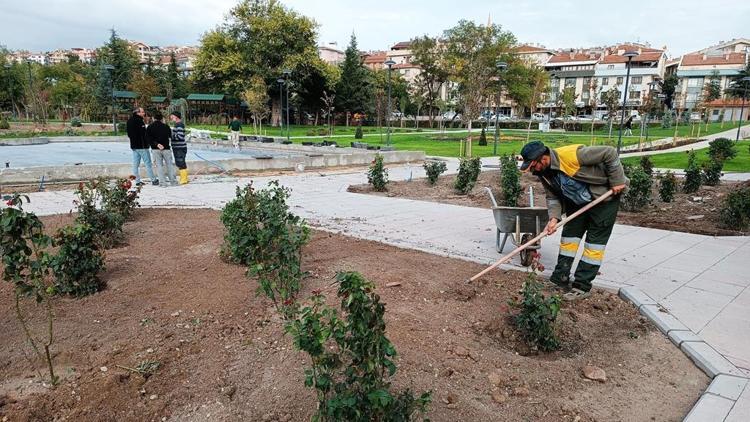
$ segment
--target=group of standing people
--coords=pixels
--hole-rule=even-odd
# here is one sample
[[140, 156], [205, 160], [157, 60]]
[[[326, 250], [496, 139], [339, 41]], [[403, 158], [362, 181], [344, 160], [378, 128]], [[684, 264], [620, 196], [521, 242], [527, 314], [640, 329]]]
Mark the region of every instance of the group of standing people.
[[[169, 185], [176, 186], [178, 182], [175, 171], [175, 165], [179, 172], [179, 184], [188, 184], [188, 175], [186, 163], [187, 145], [185, 138], [185, 127], [179, 112], [175, 111], [168, 116], [175, 126], [171, 128], [163, 122], [163, 114], [157, 110], [152, 116], [153, 120], [147, 125], [145, 119], [145, 110], [139, 106], [133, 112], [127, 123], [127, 133], [133, 155], [132, 172], [135, 177], [137, 187], [143, 185], [140, 174], [140, 164], [142, 160], [147, 174], [153, 185], [165, 187]], [[154, 177], [152, 165], [152, 154], [157, 168], [157, 177]]]

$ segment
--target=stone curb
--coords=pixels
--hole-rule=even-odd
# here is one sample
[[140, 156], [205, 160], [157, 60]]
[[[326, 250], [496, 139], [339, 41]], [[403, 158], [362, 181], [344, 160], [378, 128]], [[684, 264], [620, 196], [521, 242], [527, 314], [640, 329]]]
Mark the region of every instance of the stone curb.
[[712, 379], [711, 383], [691, 409], [682, 422], [712, 422], [723, 421], [727, 418], [743, 391], [750, 383], [750, 379], [740, 370], [673, 316], [666, 312], [660, 311], [661, 307], [653, 299], [636, 287], [624, 287], [619, 290], [619, 296], [631, 303], [645, 316], [654, 323], [661, 332], [667, 335], [669, 339], [693, 361], [696, 366]]

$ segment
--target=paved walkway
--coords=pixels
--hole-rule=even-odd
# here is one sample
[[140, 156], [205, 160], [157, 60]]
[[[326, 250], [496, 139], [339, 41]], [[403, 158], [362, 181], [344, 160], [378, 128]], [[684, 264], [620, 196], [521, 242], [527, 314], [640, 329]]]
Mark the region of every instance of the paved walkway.
[[[712, 237], [616, 224], [596, 285], [610, 289], [636, 285], [746, 374], [750, 377], [750, 277], [747, 270], [750, 259], [750, 237]], [[275, 178], [293, 190], [291, 201], [294, 211], [314, 225], [324, 229], [404, 247], [488, 264], [498, 259], [494, 243], [494, 220], [489, 210], [451, 205], [351, 193], [347, 192], [348, 185], [366, 183], [364, 172], [344, 173], [310, 171], [303, 174], [252, 179], [260, 186]], [[221, 208], [235, 194], [235, 185], [247, 183], [249, 179], [224, 179], [215, 177], [180, 187], [166, 188], [147, 186], [142, 193], [142, 205], [157, 207], [172, 206]], [[42, 215], [69, 212], [74, 195], [69, 191], [33, 193], [28, 209]], [[733, 421], [750, 420], [750, 387], [747, 387], [732, 411]], [[541, 251], [543, 264], [550, 270], [554, 265], [560, 232], [552, 238], [544, 241]], [[423, 177], [423, 169], [418, 165], [390, 168], [391, 180], [406, 180], [412, 177]], [[456, 172], [457, 160], [449, 160], [450, 172]]]
[[[630, 145], [623, 148], [623, 151], [632, 151], [630, 152], [622, 152], [621, 157], [628, 157], [661, 154], [675, 152], [704, 149], [709, 147], [710, 142], [718, 138], [726, 138], [735, 139], [737, 130], [735, 126], [734, 128], [708, 136], [703, 137], [704, 141], [699, 142], [663, 150], [651, 151], [637, 151], [638, 147], [637, 145]], [[668, 137], [653, 141], [653, 145], [660, 145], [672, 142], [672, 137]], [[750, 125], [743, 125], [741, 132], [741, 140], [750, 136], [750, 132], [748, 132]]]

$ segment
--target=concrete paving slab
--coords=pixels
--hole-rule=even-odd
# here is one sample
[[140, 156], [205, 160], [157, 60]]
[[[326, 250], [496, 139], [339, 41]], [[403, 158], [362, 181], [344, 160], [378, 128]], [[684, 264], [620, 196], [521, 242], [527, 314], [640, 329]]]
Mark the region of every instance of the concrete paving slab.
[[699, 400], [682, 422], [717, 422], [724, 421], [729, 414], [735, 402], [732, 400], [711, 394], [703, 394]]
[[683, 287], [678, 289], [659, 303], [667, 309], [676, 317], [695, 332], [698, 332], [722, 310], [727, 305], [734, 299], [730, 297], [688, 287]]
[[739, 399], [735, 403], [729, 414], [724, 422], [745, 422], [750, 421], [750, 385], [745, 387], [745, 388]]
[[680, 347], [687, 356], [711, 378], [721, 374], [740, 376], [744, 376], [744, 373], [725, 358], [720, 353], [704, 342], [683, 342]]
[[749, 381], [747, 378], [727, 375], [722, 374], [715, 377], [705, 392], [708, 393], [723, 397], [732, 400], [738, 400]]
[[739, 295], [745, 288], [745, 287], [719, 281], [699, 276], [686, 284], [686, 286], [697, 289], [728, 296], [733, 298]]

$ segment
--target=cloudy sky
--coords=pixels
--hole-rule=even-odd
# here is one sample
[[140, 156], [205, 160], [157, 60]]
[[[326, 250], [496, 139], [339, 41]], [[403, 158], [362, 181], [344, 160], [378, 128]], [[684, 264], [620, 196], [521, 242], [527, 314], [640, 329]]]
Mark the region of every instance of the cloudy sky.
[[[625, 2], [554, 0], [468, 0], [463, 1], [431, 0], [398, 1], [394, 0], [363, 1], [339, 0], [282, 0], [285, 4], [319, 22], [319, 43], [337, 42], [343, 48], [354, 30], [361, 49], [383, 49], [392, 44], [422, 34], [437, 35], [463, 18], [485, 23], [490, 15], [492, 21], [511, 31], [523, 42], [539, 43], [551, 48], [603, 45], [624, 41], [648, 42], [654, 47], [668, 46], [669, 53], [674, 56], [733, 38], [750, 37], [750, 1], [730, 0], [699, 1], [695, 0], [632, 0]], [[140, 40], [153, 45], [197, 44], [201, 34], [219, 24], [237, 0], [118, 0], [102, 1], [80, 0], [2, 0], [0, 11], [0, 43], [11, 49], [45, 51], [60, 48], [100, 46], [108, 36], [108, 29], [114, 27], [124, 38]]]

